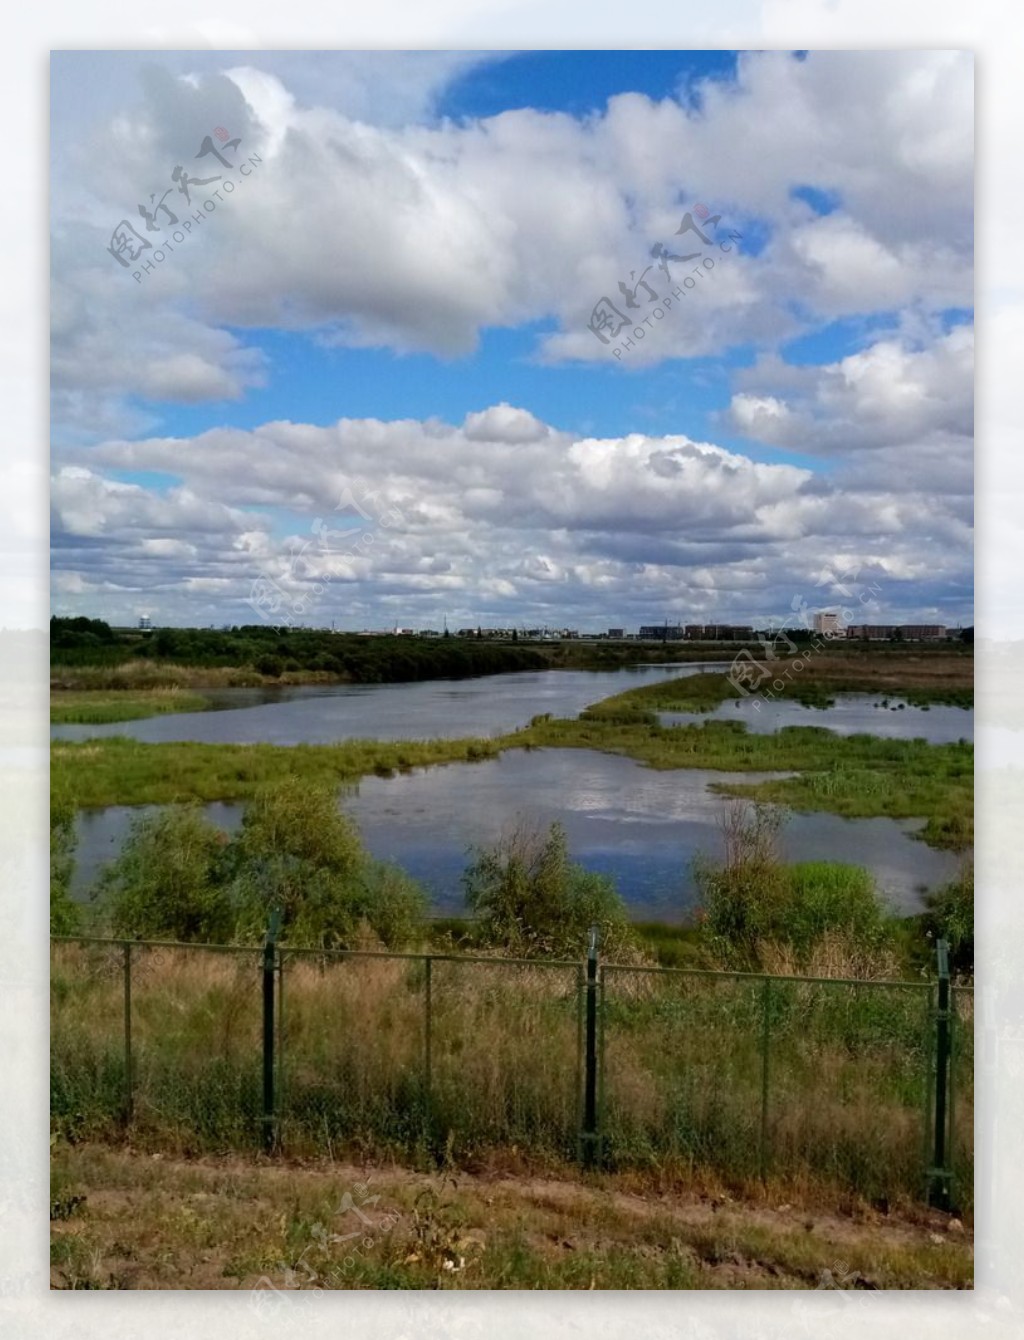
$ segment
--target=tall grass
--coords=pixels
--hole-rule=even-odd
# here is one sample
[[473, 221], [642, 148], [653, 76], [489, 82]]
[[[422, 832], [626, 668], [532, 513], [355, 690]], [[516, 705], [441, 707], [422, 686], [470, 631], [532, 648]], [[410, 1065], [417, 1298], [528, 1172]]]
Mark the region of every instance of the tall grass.
[[[737, 1185], [767, 1175], [873, 1196], [917, 1198], [925, 1186], [930, 1021], [927, 986], [769, 980], [739, 976], [607, 967], [602, 982], [602, 1135], [606, 1166], [685, 1174], [699, 1168]], [[383, 1156], [468, 1167], [492, 1155], [552, 1163], [575, 1157], [580, 1124], [582, 968], [572, 964], [434, 958], [428, 968], [423, 957], [328, 954], [286, 950], [280, 988], [278, 1072], [281, 1145], [287, 1153]], [[258, 952], [135, 946], [132, 951], [133, 1143], [191, 1153], [257, 1147], [260, 1136], [260, 980]], [[75, 1138], [118, 1136], [124, 1129], [126, 1075], [121, 947], [56, 942], [52, 960], [52, 1112], [57, 1128]], [[957, 1057], [955, 1157], [960, 1203], [970, 1203], [969, 1031], [965, 1020]], [[769, 1102], [761, 1109], [766, 1038]]]

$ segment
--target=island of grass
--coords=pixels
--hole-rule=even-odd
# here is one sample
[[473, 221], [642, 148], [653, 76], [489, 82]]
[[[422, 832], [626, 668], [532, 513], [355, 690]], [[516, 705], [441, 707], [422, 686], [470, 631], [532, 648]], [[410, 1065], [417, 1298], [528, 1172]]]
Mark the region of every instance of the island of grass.
[[202, 695], [173, 687], [161, 687], [148, 689], [92, 691], [51, 689], [50, 719], [53, 724], [75, 723], [92, 725], [136, 720], [163, 714], [202, 711], [210, 706], [209, 700]]
[[[788, 727], [771, 734], [753, 734], [741, 722], [712, 720], [683, 726], [662, 726], [653, 713], [631, 703], [627, 693], [592, 707], [575, 719], [536, 717], [529, 727], [496, 738], [407, 742], [348, 741], [332, 745], [273, 746], [178, 742], [148, 745], [122, 736], [76, 743], [54, 742], [51, 748], [52, 783], [81, 807], [247, 799], [264, 783], [295, 775], [339, 785], [421, 766], [485, 760], [511, 748], [580, 748], [624, 755], [656, 769], [693, 768], [726, 772], [772, 772], [788, 775], [751, 784], [716, 783], [722, 793], [785, 804], [798, 811], [825, 811], [852, 818], [924, 819], [920, 837], [933, 846], [962, 851], [973, 843], [973, 745], [968, 741], [934, 745], [922, 740], [883, 739], [865, 734], [842, 736], [821, 727]], [[679, 693], [692, 693], [696, 676], [672, 682]], [[643, 703], [648, 688], [633, 691]]]

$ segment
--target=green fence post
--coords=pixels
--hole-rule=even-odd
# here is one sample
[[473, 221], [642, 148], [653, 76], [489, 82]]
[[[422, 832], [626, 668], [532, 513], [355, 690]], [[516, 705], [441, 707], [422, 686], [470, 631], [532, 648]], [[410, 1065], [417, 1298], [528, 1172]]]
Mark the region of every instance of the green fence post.
[[935, 1053], [936, 1057], [933, 1132], [934, 1141], [932, 1166], [929, 1170], [930, 1182], [929, 1203], [947, 1211], [950, 1205], [950, 1170], [947, 1163], [947, 1123], [948, 1117], [947, 1094], [950, 1054], [950, 985], [947, 942], [941, 938], [936, 945], [938, 977], [938, 997], [935, 1015]]
[[285, 957], [284, 953], [278, 953], [276, 967], [277, 983], [276, 1048], [276, 1078], [275, 1105], [277, 1118], [276, 1141], [278, 1148], [282, 1147], [282, 1139], [285, 1085], [284, 1087], [284, 969]]
[[263, 1147], [266, 1152], [272, 1152], [275, 1142], [275, 1029], [274, 1025], [275, 995], [276, 941], [280, 926], [280, 910], [275, 908], [271, 914], [262, 954], [263, 1038], [262, 1130]]
[[131, 978], [131, 942], [125, 942], [123, 946], [124, 1008], [125, 1085], [125, 1099], [124, 1122], [125, 1128], [129, 1127], [133, 1119], [134, 1102], [133, 1087], [132, 1027]]
[[598, 1135], [597, 1108], [597, 952], [598, 927], [591, 928], [587, 957], [586, 974], [584, 1103], [583, 1122], [581, 1141], [584, 1168], [594, 1168], [596, 1162]]
[[762, 1181], [766, 1180], [767, 1160], [767, 1133], [768, 1119], [769, 1073], [770, 1013], [771, 978], [767, 976], [763, 980], [762, 997], [761, 1081], [761, 1106], [759, 1156], [759, 1174]]
[[428, 1145], [431, 1137], [431, 1124], [432, 1108], [431, 1099], [432, 1077], [432, 956], [425, 957], [425, 974], [424, 997], [425, 1010], [424, 1025], [424, 1079], [423, 1114], [424, 1138]]

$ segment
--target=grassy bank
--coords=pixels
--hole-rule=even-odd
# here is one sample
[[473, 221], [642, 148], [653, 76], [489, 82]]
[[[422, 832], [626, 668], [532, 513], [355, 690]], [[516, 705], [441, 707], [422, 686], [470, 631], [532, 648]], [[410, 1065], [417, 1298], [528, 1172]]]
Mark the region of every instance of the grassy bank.
[[825, 811], [851, 818], [881, 817], [926, 819], [922, 837], [932, 845], [958, 850], [973, 842], [973, 746], [967, 742], [933, 745], [921, 740], [883, 739], [867, 735], [840, 735], [819, 727], [787, 727], [769, 735], [751, 734], [741, 722], [715, 720], [696, 725], [663, 727], [646, 717], [630, 717], [628, 711], [605, 715], [592, 709], [575, 720], [539, 720], [510, 740], [522, 745], [595, 749], [631, 757], [655, 769], [696, 768], [734, 772], [755, 771], [796, 773], [793, 778], [752, 784], [716, 784], [723, 793], [781, 802], [801, 811]]
[[378, 1288], [399, 1289], [655, 1289], [970, 1288], [974, 1277], [970, 1239], [954, 1220], [936, 1213], [882, 1213], [866, 1204], [850, 1203], [840, 1214], [775, 1189], [741, 1203], [713, 1183], [673, 1193], [632, 1179], [604, 1177], [584, 1181], [517, 1174], [514, 1165], [451, 1179], [388, 1166], [329, 1161], [271, 1166], [233, 1157], [155, 1161], [133, 1150], [59, 1143], [52, 1154], [51, 1284], [58, 1289], [246, 1289], [255, 1311], [276, 1310], [285, 1302], [301, 1313], [303, 1299], [273, 1290]]
[[[973, 707], [973, 657], [963, 652], [900, 652], [876, 650], [806, 654], [762, 665], [772, 673], [762, 686], [762, 691], [812, 707], [825, 708], [833, 705], [837, 695], [847, 693], [872, 694], [886, 707], [890, 698], [919, 706], [948, 705], [964, 708]], [[642, 720], [659, 711], [708, 711], [741, 696], [726, 672], [709, 671], [628, 690], [588, 709], [590, 716], [606, 720]]]
[[140, 719], [170, 713], [203, 711], [209, 706], [209, 700], [200, 695], [171, 686], [131, 691], [88, 691], [51, 690], [50, 709], [50, 723], [69, 723], [100, 724]]
[[721, 784], [724, 792], [783, 802], [798, 810], [832, 812], [848, 817], [925, 818], [924, 839], [934, 845], [961, 850], [973, 839], [973, 747], [968, 743], [932, 745], [920, 740], [881, 739], [865, 735], [840, 736], [821, 727], [789, 727], [767, 736], [749, 733], [741, 723], [718, 720], [680, 727], [662, 727], [642, 717], [591, 711], [576, 719], [537, 719], [531, 727], [499, 738], [413, 742], [352, 741], [326, 746], [289, 746], [176, 743], [146, 744], [124, 737], [51, 744], [51, 785], [71, 796], [79, 807], [246, 799], [262, 784], [290, 775], [342, 783], [422, 766], [493, 758], [509, 747], [583, 748], [624, 755], [656, 769], [694, 768], [732, 772], [773, 771], [798, 774], [791, 778], [751, 785]]
[[[602, 1003], [601, 1151], [607, 1171], [633, 1171], [677, 1186], [707, 1176], [746, 1194], [763, 1179], [833, 1201], [850, 1194], [891, 1202], [920, 1199], [925, 1185], [932, 1008], [927, 985], [771, 978], [715, 975], [606, 967]], [[489, 1160], [520, 1154], [538, 1169], [567, 1169], [577, 1158], [580, 1115], [582, 968], [578, 964], [439, 958], [431, 963], [429, 1006], [425, 963], [419, 958], [324, 954], [285, 952], [277, 1049], [278, 1133], [283, 1152], [294, 1156], [352, 1155], [472, 1169]], [[259, 1148], [261, 1138], [260, 951], [137, 945], [131, 954], [133, 1146], [185, 1155]], [[126, 1095], [122, 951], [120, 945], [55, 943], [51, 958], [51, 1109], [55, 1130], [73, 1141], [122, 1138]], [[956, 988], [954, 1168], [956, 1201], [968, 1209], [971, 1196], [972, 994]]]

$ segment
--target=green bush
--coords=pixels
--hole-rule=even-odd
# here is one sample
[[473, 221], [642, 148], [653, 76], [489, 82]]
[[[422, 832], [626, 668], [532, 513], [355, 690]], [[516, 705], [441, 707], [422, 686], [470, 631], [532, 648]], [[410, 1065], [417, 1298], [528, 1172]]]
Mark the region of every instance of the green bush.
[[233, 936], [234, 914], [225, 878], [226, 835], [202, 815], [198, 806], [172, 806], [159, 813], [136, 819], [118, 856], [101, 878], [98, 894], [115, 934], [133, 938], [225, 943]]
[[956, 879], [928, 898], [928, 909], [925, 918], [926, 926], [934, 938], [945, 938], [949, 946], [951, 966], [960, 972], [974, 975], [974, 888], [973, 865], [966, 864]]
[[355, 826], [338, 808], [335, 788], [290, 778], [261, 790], [246, 809], [241, 830], [231, 847], [232, 891], [238, 914], [236, 934], [241, 940], [256, 940], [263, 934], [273, 907], [281, 909], [281, 940], [327, 948], [350, 947], [364, 922], [389, 948], [413, 939], [421, 929], [426, 899], [416, 884], [395, 867], [374, 861], [365, 853]]
[[564, 829], [556, 823], [544, 834], [521, 825], [505, 834], [491, 850], [475, 849], [475, 859], [462, 878], [469, 910], [481, 917], [480, 933], [484, 942], [519, 957], [550, 956], [577, 960], [585, 951], [589, 928], [598, 926], [603, 953], [610, 956], [631, 946], [633, 939], [625, 908], [611, 880], [570, 861]]
[[73, 934], [80, 926], [80, 910], [70, 897], [70, 883], [74, 867], [75, 824], [75, 806], [67, 795], [55, 794], [52, 799], [50, 813], [50, 932], [59, 935]]
[[700, 857], [695, 863], [695, 875], [702, 902], [697, 918], [703, 944], [711, 960], [729, 967], [755, 971], [764, 969], [764, 951], [782, 947], [797, 964], [805, 965], [828, 937], [840, 936], [861, 961], [891, 945], [891, 924], [869, 873], [860, 867], [821, 861], [785, 865], [779, 854], [778, 839], [786, 813], [768, 805], [733, 806], [724, 820], [725, 860], [719, 865]]

